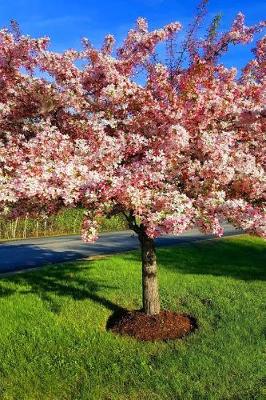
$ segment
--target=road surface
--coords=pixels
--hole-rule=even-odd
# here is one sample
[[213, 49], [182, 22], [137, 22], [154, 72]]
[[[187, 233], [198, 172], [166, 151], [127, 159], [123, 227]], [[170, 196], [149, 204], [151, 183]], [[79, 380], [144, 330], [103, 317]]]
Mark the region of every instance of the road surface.
[[[138, 248], [139, 244], [136, 235], [131, 231], [124, 231], [120, 232], [103, 233], [95, 243], [91, 244], [82, 243], [80, 236], [69, 236], [29, 239], [14, 241], [0, 243], [0, 273], [12, 272], [41, 266], [46, 264], [64, 262], [101, 255], [116, 253], [122, 252]], [[192, 230], [178, 236], [169, 235], [156, 239], [157, 246], [167, 246], [186, 242], [190, 242], [212, 238], [212, 235], [205, 236], [197, 230]], [[225, 235], [232, 235], [241, 233], [228, 224], [224, 225], [225, 231]]]

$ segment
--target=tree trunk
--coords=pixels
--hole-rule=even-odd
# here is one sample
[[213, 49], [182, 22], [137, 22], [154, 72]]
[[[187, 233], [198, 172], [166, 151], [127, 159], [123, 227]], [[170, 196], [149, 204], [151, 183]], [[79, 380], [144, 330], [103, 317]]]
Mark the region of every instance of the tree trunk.
[[143, 307], [143, 311], [148, 315], [155, 315], [160, 313], [160, 302], [158, 289], [157, 272], [157, 267], [156, 254], [155, 249], [154, 240], [149, 238], [143, 230], [139, 235], [140, 245], [141, 243], [142, 265], [142, 279]]

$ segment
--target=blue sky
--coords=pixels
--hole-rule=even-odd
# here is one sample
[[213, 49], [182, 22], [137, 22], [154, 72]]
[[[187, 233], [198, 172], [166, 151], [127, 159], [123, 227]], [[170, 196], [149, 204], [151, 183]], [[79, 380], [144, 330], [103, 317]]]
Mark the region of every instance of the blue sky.
[[[51, 49], [61, 51], [68, 48], [80, 47], [80, 39], [85, 36], [96, 46], [100, 45], [105, 34], [110, 33], [115, 35], [119, 44], [138, 16], [147, 17], [151, 28], [157, 28], [172, 21], [180, 21], [185, 28], [191, 19], [198, 1], [192, 0], [108, 0], [0, 0], [0, 26], [3, 27], [9, 24], [10, 19], [16, 19], [19, 23], [23, 33], [36, 37], [47, 36], [51, 37]], [[226, 29], [230, 24], [238, 11], [242, 11], [246, 16], [247, 25], [266, 18], [266, 0], [210, 0], [209, 7], [209, 18], [218, 13], [224, 14], [221, 29]], [[223, 60], [226, 65], [241, 68], [250, 57], [250, 52], [242, 45], [229, 52]]]

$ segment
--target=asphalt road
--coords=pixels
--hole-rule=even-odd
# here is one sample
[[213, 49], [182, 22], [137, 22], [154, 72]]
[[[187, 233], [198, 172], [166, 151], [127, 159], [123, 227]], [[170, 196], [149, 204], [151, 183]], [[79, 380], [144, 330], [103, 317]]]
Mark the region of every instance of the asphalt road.
[[[46, 264], [62, 262], [102, 255], [122, 252], [138, 248], [139, 244], [136, 235], [131, 231], [124, 231], [122, 232], [103, 233], [94, 244], [87, 244], [82, 242], [79, 236], [68, 236], [44, 238], [33, 239], [5, 242], [0, 243], [0, 273], [13, 272], [31, 268], [39, 267]], [[155, 243], [159, 246], [165, 246], [213, 238], [212, 235], [205, 236], [197, 230], [192, 230], [178, 236], [167, 235], [157, 239]], [[228, 224], [224, 225], [225, 231], [225, 235], [233, 235], [241, 233]]]

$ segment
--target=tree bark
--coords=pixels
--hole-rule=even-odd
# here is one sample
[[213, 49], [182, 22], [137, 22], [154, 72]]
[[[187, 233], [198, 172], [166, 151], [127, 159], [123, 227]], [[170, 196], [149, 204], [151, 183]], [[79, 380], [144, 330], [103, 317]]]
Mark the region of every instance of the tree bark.
[[143, 230], [143, 228], [139, 234], [139, 238], [141, 246], [142, 262], [142, 285], [143, 307], [143, 311], [148, 315], [156, 315], [160, 313], [160, 303], [158, 287], [157, 272], [157, 264], [154, 240], [149, 238]]

